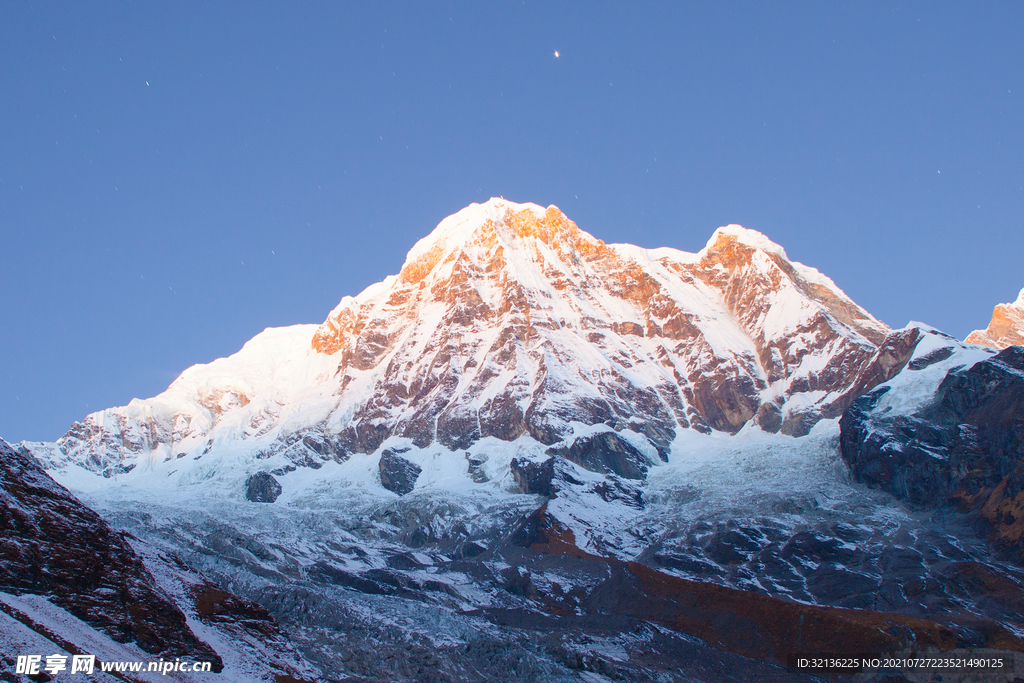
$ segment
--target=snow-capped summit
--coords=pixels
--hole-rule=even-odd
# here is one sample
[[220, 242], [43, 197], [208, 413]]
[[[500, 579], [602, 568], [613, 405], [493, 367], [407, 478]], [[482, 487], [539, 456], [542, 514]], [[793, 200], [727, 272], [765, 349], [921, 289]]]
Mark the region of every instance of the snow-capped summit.
[[997, 349], [1001, 349], [1014, 345], [1024, 345], [1024, 289], [1022, 289], [1015, 302], [995, 305], [992, 318], [987, 329], [974, 331], [966, 338], [965, 342], [979, 344]]
[[699, 254], [704, 255], [713, 250], [720, 250], [724, 247], [719, 243], [734, 241], [749, 247], [762, 250], [767, 253], [777, 255], [784, 259], [788, 260], [785, 250], [779, 245], [773, 242], [765, 235], [757, 231], [735, 224], [731, 224], [716, 229], [706, 246]]
[[525, 437], [537, 446], [570, 445], [580, 432], [616, 431], [656, 462], [667, 458], [681, 430], [734, 433], [750, 423], [770, 432], [804, 435], [821, 417], [836, 417], [866, 385], [891, 378], [910, 354], [899, 339], [887, 341], [888, 328], [855, 304], [827, 276], [787, 258], [784, 250], [760, 233], [734, 225], [719, 228], [699, 253], [604, 243], [579, 228], [557, 208], [492, 199], [449, 216], [412, 248], [400, 272], [339, 303], [322, 325], [267, 329], [233, 356], [188, 369], [160, 396], [91, 415], [52, 446], [30, 446], [51, 467], [72, 461], [109, 476], [146, 463], [218, 458], [218, 453], [244, 452], [258, 458], [281, 457], [293, 468], [377, 451], [396, 439], [410, 447], [462, 450], [486, 439], [509, 442]]

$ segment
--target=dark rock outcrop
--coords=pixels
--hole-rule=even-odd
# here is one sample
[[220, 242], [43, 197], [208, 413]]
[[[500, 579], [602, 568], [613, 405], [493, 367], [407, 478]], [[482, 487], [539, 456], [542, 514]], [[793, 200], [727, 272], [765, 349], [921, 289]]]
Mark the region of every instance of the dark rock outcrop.
[[552, 493], [552, 482], [554, 475], [554, 457], [539, 463], [525, 459], [515, 458], [510, 462], [510, 470], [520, 492], [528, 494], [537, 494], [550, 497]]
[[[982, 455], [974, 447], [965, 448], [972, 440], [973, 430], [949, 429], [913, 415], [899, 415], [889, 418], [873, 415], [874, 408], [890, 387], [881, 387], [858, 399], [841, 417], [841, 453], [855, 477], [873, 487], [882, 489], [917, 506], [929, 507], [943, 503], [956, 487], [958, 473], [968, 471], [961, 468], [962, 457], [970, 452], [973, 461]], [[949, 459], [955, 453], [954, 460]]]
[[588, 470], [604, 474], [613, 474], [626, 479], [643, 480], [646, 476], [651, 463], [645, 455], [627, 441], [613, 432], [602, 432], [597, 434], [578, 438], [569, 447], [554, 447], [547, 450], [548, 454], [560, 456]]
[[935, 399], [915, 413], [890, 417], [873, 411], [888, 387], [881, 387], [857, 400], [844, 414], [841, 420], [841, 454], [857, 478], [918, 506], [929, 507], [956, 503], [962, 510], [977, 510], [991, 525], [997, 545], [1020, 553], [1020, 542], [1024, 532], [1024, 347], [1011, 347], [968, 368], [951, 370], [940, 384]]
[[280, 642], [284, 639], [274, 619], [268, 610], [257, 603], [244, 599], [224, 590], [207, 580], [192, 587], [191, 594], [198, 618], [206, 624], [223, 626], [239, 629], [243, 628], [266, 639]]
[[490, 480], [483, 468], [488, 459], [486, 455], [480, 454], [474, 455], [467, 451], [465, 455], [468, 467], [468, 474], [475, 483], [484, 483]]
[[394, 450], [385, 449], [382, 453], [379, 465], [381, 483], [384, 488], [400, 495], [405, 495], [413, 491], [417, 479], [422, 471], [421, 467], [398, 455]]
[[213, 662], [215, 672], [224, 667], [216, 652], [192, 633], [181, 610], [161, 594], [154, 579], [127, 541], [101, 518], [48, 476], [32, 458], [15, 450], [0, 439], [0, 591], [44, 595], [55, 604], [119, 642], [134, 642], [145, 651], [163, 656], [177, 656]]
[[645, 505], [642, 488], [638, 485], [630, 485], [613, 476], [608, 476], [604, 482], [600, 482], [590, 487], [589, 492], [595, 494], [606, 502], [613, 502], [637, 509], [643, 509]]
[[252, 502], [267, 503], [274, 503], [282, 491], [281, 485], [271, 474], [264, 472], [259, 472], [248, 477], [246, 484], [246, 499]]

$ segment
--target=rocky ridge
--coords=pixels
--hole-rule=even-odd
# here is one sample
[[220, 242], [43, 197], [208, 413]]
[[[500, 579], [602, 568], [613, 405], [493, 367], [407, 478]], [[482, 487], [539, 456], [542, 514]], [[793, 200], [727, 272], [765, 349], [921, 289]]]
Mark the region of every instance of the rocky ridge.
[[67, 491], [55, 483], [29, 456], [17, 452], [0, 440], [0, 493], [3, 504], [0, 508], [0, 584], [7, 592], [43, 594], [51, 597], [54, 603], [107, 633], [117, 642], [134, 642], [149, 653], [214, 661], [217, 672], [223, 667], [220, 657], [192, 633], [181, 610], [162, 595], [145, 566], [128, 543], [96, 514], [82, 505]]
[[989, 326], [984, 330], [977, 330], [971, 333], [966, 339], [968, 343], [980, 344], [997, 349], [1001, 349], [1014, 345], [1024, 345], [1024, 289], [1020, 293], [1015, 302], [996, 305]]
[[982, 352], [933, 333], [930, 342], [909, 365], [906, 374], [920, 374], [915, 401], [907, 401], [909, 382], [897, 380], [883, 384], [856, 400], [841, 419], [841, 453], [855, 476], [871, 486], [880, 488], [916, 507], [928, 509], [947, 507], [965, 512], [984, 520], [996, 549], [1024, 562], [1024, 395], [1024, 346], [1009, 346], [998, 353]]

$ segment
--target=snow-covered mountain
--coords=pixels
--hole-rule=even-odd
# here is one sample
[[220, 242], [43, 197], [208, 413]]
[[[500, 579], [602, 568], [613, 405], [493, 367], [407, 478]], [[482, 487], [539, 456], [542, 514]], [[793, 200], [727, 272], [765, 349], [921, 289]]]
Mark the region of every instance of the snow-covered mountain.
[[[998, 556], [975, 522], [947, 506], [923, 515], [899, 487], [871, 478], [876, 465], [918, 441], [880, 438], [936, 401], [949, 376], [974, 378], [994, 353], [917, 324], [891, 331], [850, 300], [826, 276], [795, 262], [762, 234], [733, 225], [718, 229], [699, 253], [604, 244], [572, 224], [558, 209], [494, 199], [452, 215], [414, 247], [399, 273], [340, 303], [323, 324], [266, 330], [230, 357], [187, 369], [162, 395], [90, 415], [56, 442], [20, 445], [111, 524], [135, 536], [154, 575], [168, 570], [161, 557], [180, 557], [224, 588], [269, 610], [302, 657], [292, 667], [313, 679], [479, 681], [818, 680], [780, 668], [792, 652], [955, 652], [957, 648], [998, 647], [1024, 668], [1024, 570]], [[1010, 380], [1000, 402], [1013, 420], [1017, 384]], [[1020, 509], [990, 491], [989, 497], [1015, 516]], [[849, 446], [878, 443], [861, 459]], [[1006, 462], [989, 459], [991, 479]]]
[[975, 330], [965, 339], [969, 343], [979, 344], [997, 349], [1001, 349], [1014, 345], [1024, 345], [1024, 288], [1015, 302], [996, 305], [989, 326], [984, 330]]
[[850, 300], [833, 282], [812, 268], [788, 260], [783, 249], [759, 233], [733, 225], [718, 229], [700, 253], [606, 244], [583, 231], [557, 209], [493, 199], [450, 216], [412, 249], [399, 273], [341, 302], [322, 324], [265, 330], [231, 357], [187, 369], [161, 396], [91, 414], [51, 447], [32, 446], [33, 453], [52, 468], [75, 463], [107, 476], [184, 458], [177, 471], [202, 458], [203, 466], [227, 453], [244, 452], [274, 459], [271, 469], [290, 469], [377, 451], [390, 438], [420, 449], [435, 445], [458, 452], [482, 440], [512, 441], [525, 437], [540, 445], [570, 444], [579, 432], [598, 428], [618, 432], [655, 463], [666, 459], [677, 436], [686, 431], [735, 433], [749, 423], [769, 432], [803, 435], [822, 417], [836, 417], [865, 387], [890, 378], [907, 358], [906, 342]]

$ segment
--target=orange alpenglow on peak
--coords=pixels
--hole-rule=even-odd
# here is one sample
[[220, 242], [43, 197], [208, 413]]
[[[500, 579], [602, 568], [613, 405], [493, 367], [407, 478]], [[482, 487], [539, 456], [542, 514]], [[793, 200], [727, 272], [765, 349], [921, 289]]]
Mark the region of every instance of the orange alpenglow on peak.
[[1000, 349], [1015, 345], [1024, 345], [1024, 289], [1022, 289], [1016, 301], [1012, 303], [999, 304], [995, 306], [990, 324], [985, 330], [977, 330], [968, 335], [965, 342], [983, 345], [991, 348]]
[[[397, 277], [390, 277], [354, 298], [346, 297], [332, 313], [312, 341], [313, 350], [331, 355], [343, 347], [347, 339], [359, 335], [359, 311], [385, 289], [389, 292], [388, 303], [395, 306], [447, 291], [454, 294], [453, 283], [489, 279], [499, 273], [506, 273], [498, 280], [504, 283], [515, 278], [514, 272], [525, 260], [540, 265], [544, 275], [552, 274], [552, 264], [566, 260], [572, 262], [591, 259], [605, 250], [605, 243], [582, 230], [555, 205], [545, 208], [532, 203], [519, 204], [500, 198], [493, 198], [482, 204], [474, 203], [444, 220], [428, 235], [412, 247]], [[406, 314], [412, 314], [411, 308], [405, 308]]]
[[606, 244], [581, 229], [557, 208], [497, 199], [470, 206], [445, 219], [411, 249], [400, 271], [354, 297], [345, 297], [311, 337], [312, 350], [331, 357], [340, 398], [351, 403], [341, 438], [351, 449], [369, 453], [392, 434], [426, 447], [435, 440], [457, 450], [488, 436], [511, 441], [526, 433], [545, 445], [559, 441], [574, 422], [627, 426], [642, 420], [653, 448], [664, 454], [680, 429], [735, 432], [752, 420], [766, 431], [805, 435], [821, 417], [836, 417], [853, 397], [862, 375], [887, 375], [872, 368], [890, 330], [849, 299], [830, 279], [812, 268], [788, 260], [783, 249], [760, 233], [734, 224], [717, 230], [706, 248], [695, 254], [668, 248], [649, 249], [626, 244]]

